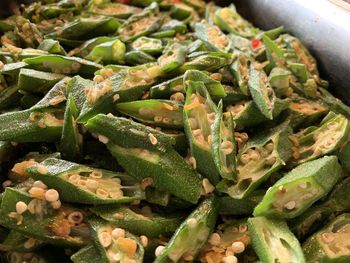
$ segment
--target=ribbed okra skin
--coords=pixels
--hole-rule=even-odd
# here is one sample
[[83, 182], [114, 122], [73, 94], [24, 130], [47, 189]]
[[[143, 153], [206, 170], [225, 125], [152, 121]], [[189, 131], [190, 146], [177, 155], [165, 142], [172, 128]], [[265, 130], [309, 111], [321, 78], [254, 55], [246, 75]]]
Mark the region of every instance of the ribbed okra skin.
[[93, 263], [189, 262], [212, 263], [258, 263], [349, 262], [347, 224], [350, 199], [350, 143], [350, 108], [332, 95], [327, 82], [320, 77], [316, 60], [300, 41], [281, 26], [265, 31], [255, 27], [240, 15], [233, 4], [226, 7], [202, 0], [45, 0], [20, 7], [17, 14], [0, 21], [0, 262]]

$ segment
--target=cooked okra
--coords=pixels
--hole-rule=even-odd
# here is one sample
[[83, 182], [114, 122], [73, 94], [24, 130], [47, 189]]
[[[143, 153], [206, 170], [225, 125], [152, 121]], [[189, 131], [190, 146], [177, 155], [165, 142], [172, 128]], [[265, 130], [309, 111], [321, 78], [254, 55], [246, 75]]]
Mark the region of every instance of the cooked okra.
[[350, 108], [333, 95], [327, 81], [321, 79], [315, 59], [302, 43], [282, 26], [266, 31], [256, 28], [240, 15], [233, 4], [223, 7], [200, 0], [47, 0], [23, 6], [17, 14], [0, 21], [0, 261], [11, 262], [139, 263], [143, 262], [258, 263], [349, 262], [347, 228], [350, 194]]

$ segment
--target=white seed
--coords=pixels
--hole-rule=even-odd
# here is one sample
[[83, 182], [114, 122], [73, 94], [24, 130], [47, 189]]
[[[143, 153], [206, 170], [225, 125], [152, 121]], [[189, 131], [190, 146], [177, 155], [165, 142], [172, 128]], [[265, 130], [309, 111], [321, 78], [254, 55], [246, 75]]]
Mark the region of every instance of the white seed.
[[215, 114], [213, 111], [212, 113], [208, 113], [207, 115], [207, 119], [209, 123], [213, 123], [215, 120]]
[[96, 189], [96, 195], [97, 195], [102, 198], [108, 198], [109, 194], [107, 191], [101, 188], [97, 188], [99, 189]]
[[335, 238], [335, 235], [333, 233], [329, 233], [325, 232], [326, 233], [322, 233], [321, 235], [324, 242], [328, 243], [332, 242]]
[[102, 232], [100, 232], [98, 238], [99, 236], [99, 240], [102, 246], [105, 247], [105, 248], [110, 246], [112, 242], [112, 237], [108, 232], [104, 231]]
[[120, 262], [121, 258], [122, 260], [122, 255], [119, 253], [115, 254], [112, 256], [113, 261], [118, 262]]
[[176, 101], [179, 102], [184, 102], [185, 98], [183, 93], [179, 92], [177, 92], [175, 93], [170, 96], [170, 100]]
[[284, 203], [284, 207], [290, 210], [294, 209], [296, 206], [296, 202], [292, 200], [293, 201], [290, 201], [285, 204]]
[[202, 180], [202, 184], [204, 191], [205, 194], [208, 194], [214, 191], [215, 188], [210, 182], [207, 178], [205, 178]]
[[119, 237], [123, 237], [124, 239], [125, 235], [125, 230], [121, 228], [115, 228], [115, 230], [114, 228], [112, 232], [112, 236], [114, 239], [118, 239]]
[[189, 159], [189, 162], [192, 167], [194, 168], [192, 169], [196, 169], [196, 160], [192, 155]]
[[102, 178], [103, 175], [101, 171], [95, 170], [94, 171], [90, 173], [89, 177], [94, 178]]
[[303, 189], [306, 189], [307, 187], [307, 183], [305, 182], [301, 182], [301, 184], [300, 182], [298, 186]]
[[154, 119], [155, 122], [161, 122], [163, 118], [162, 116], [155, 116]]
[[109, 140], [108, 137], [102, 135], [98, 135], [98, 140], [103, 143], [106, 144], [107, 144]]
[[187, 226], [188, 224], [189, 228], [195, 228], [196, 227], [198, 223], [197, 219], [193, 218], [189, 218], [187, 221]]
[[78, 174], [73, 174], [69, 176], [68, 181], [74, 184], [77, 184], [80, 179], [80, 175]]
[[215, 233], [211, 234], [211, 235], [208, 241], [210, 245], [215, 246], [219, 246], [220, 244], [221, 238], [219, 234], [218, 233]]
[[145, 235], [141, 235], [140, 237], [141, 243], [143, 247], [147, 247], [148, 245], [148, 239]]
[[123, 197], [124, 195], [123, 191], [120, 189], [116, 189], [112, 191], [109, 191], [109, 196], [114, 199], [117, 199]]
[[153, 109], [145, 108], [141, 108], [140, 107], [139, 112], [140, 115], [149, 116], [149, 115], [152, 116], [154, 115], [154, 113]]
[[191, 130], [194, 130], [198, 128], [198, 123], [196, 119], [194, 118], [188, 118], [188, 122], [190, 127], [191, 127]]
[[36, 180], [33, 184], [33, 187], [39, 187], [37, 188], [47, 189], [47, 185], [45, 184], [40, 180], [37, 181]]
[[26, 211], [28, 207], [27, 208], [27, 204], [22, 201], [20, 201], [16, 203], [16, 211], [18, 214], [22, 214]]
[[167, 117], [164, 117], [162, 121], [163, 123], [167, 124], [171, 123], [171, 119]]
[[45, 190], [41, 188], [35, 187], [33, 187], [28, 191], [31, 196], [35, 198], [42, 199], [44, 198], [45, 194]]
[[37, 165], [37, 170], [39, 173], [44, 175], [47, 174], [48, 171], [46, 167], [40, 164]]
[[238, 230], [240, 233], [245, 233], [248, 229], [247, 225], [239, 225]]
[[119, 94], [115, 94], [113, 97], [113, 102], [115, 102], [120, 99], [120, 95]]
[[238, 261], [236, 257], [232, 255], [233, 256], [228, 256], [223, 258], [222, 261], [225, 263], [237, 263]]
[[61, 204], [60, 200], [58, 200], [54, 202], [51, 202], [51, 207], [56, 210], [60, 208], [61, 208], [62, 204]]
[[59, 194], [57, 190], [53, 189], [50, 189], [46, 191], [45, 196], [46, 201], [50, 202], [54, 202], [58, 200], [59, 198]]
[[99, 182], [93, 179], [87, 179], [86, 182], [86, 187], [90, 190], [94, 192], [99, 186]]
[[74, 225], [78, 225], [82, 223], [84, 218], [84, 215], [79, 211], [74, 211], [69, 214], [67, 218], [69, 222], [70, 223]]
[[148, 137], [152, 145], [156, 145], [158, 142], [157, 138], [151, 133], [150, 134], [149, 132]]
[[233, 242], [231, 246], [234, 253], [237, 254], [242, 253], [245, 249], [245, 245], [244, 243], [240, 241], [235, 241], [237, 242]]
[[222, 152], [226, 155], [228, 155], [232, 153], [233, 151], [233, 143], [230, 141], [225, 141], [221, 143], [220, 148]]
[[155, 256], [158, 257], [161, 255], [165, 248], [165, 246], [158, 246], [155, 251]]
[[202, 131], [199, 129], [195, 129], [197, 130], [193, 130], [193, 135], [196, 137], [202, 135]]

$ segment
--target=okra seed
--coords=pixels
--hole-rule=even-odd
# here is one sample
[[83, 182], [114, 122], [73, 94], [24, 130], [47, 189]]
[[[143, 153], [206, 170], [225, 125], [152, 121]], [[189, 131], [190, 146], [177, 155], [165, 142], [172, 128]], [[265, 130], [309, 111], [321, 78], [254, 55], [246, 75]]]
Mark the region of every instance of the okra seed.
[[124, 195], [123, 191], [120, 189], [116, 189], [113, 191], [109, 191], [109, 196], [114, 199], [117, 199], [123, 197]]
[[250, 155], [246, 154], [242, 154], [242, 157], [241, 155], [240, 160], [242, 164], [246, 164], [249, 163], [250, 159], [251, 161]]
[[125, 235], [125, 230], [121, 228], [115, 228], [115, 230], [114, 228], [112, 232], [112, 236], [114, 239], [118, 239], [119, 237], [123, 237], [124, 239]]
[[37, 170], [39, 173], [44, 175], [48, 173], [48, 171], [46, 167], [40, 164], [37, 165]]
[[219, 234], [218, 233], [215, 233], [211, 234], [211, 235], [208, 241], [210, 245], [215, 246], [219, 246], [220, 244], [221, 238]]
[[207, 178], [205, 178], [202, 180], [202, 184], [204, 191], [205, 194], [208, 194], [214, 191], [215, 188], [210, 182]]
[[162, 116], [155, 116], [154, 119], [155, 122], [161, 122], [163, 118]]
[[33, 183], [33, 187], [39, 187], [37, 188], [47, 189], [47, 185], [42, 182], [41, 180], [38, 180]]
[[207, 116], [207, 119], [209, 123], [213, 123], [215, 119], [215, 113], [213, 112], [211, 113], [209, 113], [205, 116]]
[[58, 201], [51, 202], [51, 207], [56, 210], [60, 208], [61, 208], [62, 205], [60, 200], [56, 200]]
[[96, 75], [93, 79], [94, 82], [99, 83], [103, 81], [104, 81], [104, 77], [101, 75]]
[[169, 111], [173, 111], [174, 110], [173, 106], [167, 103], [162, 103], [163, 108], [169, 110]]
[[46, 191], [45, 196], [46, 201], [50, 202], [54, 202], [58, 200], [59, 198], [59, 194], [57, 190], [53, 189], [50, 189]]
[[109, 194], [107, 191], [101, 188], [97, 188], [99, 189], [96, 189], [96, 195], [97, 195], [102, 198], [108, 198]]
[[145, 108], [140, 108], [139, 110], [139, 114], [145, 116], [153, 116], [154, 114], [154, 113], [153, 109]]
[[143, 179], [142, 178], [141, 184], [141, 188], [144, 190], [149, 186], [153, 185], [154, 182], [152, 178], [151, 177], [147, 177]]
[[321, 235], [324, 242], [328, 243], [332, 242], [335, 238], [334, 234], [332, 233], [324, 232], [326, 233], [322, 233], [322, 235]]
[[234, 256], [229, 256], [225, 257], [222, 259], [224, 263], [237, 263], [238, 262], [236, 257]]
[[105, 248], [110, 246], [112, 242], [112, 237], [108, 232], [104, 231], [99, 233], [99, 241], [104, 248], [105, 246]]
[[272, 157], [267, 158], [265, 163], [268, 165], [273, 165], [276, 161], [276, 157], [270, 156]]
[[300, 182], [298, 186], [303, 189], [306, 189], [307, 187], [307, 183], [305, 182], [301, 182], [301, 184]]
[[120, 253], [116, 253], [118, 254], [114, 254], [112, 258], [113, 258], [113, 261], [117, 262], [121, 262], [119, 261], [123, 258], [122, 257]]
[[148, 245], [148, 239], [145, 235], [141, 235], [140, 237], [141, 243], [143, 247], [147, 247]]
[[233, 143], [230, 141], [225, 141], [221, 143], [220, 148], [222, 152], [226, 155], [228, 155], [232, 153], [233, 151]]
[[38, 241], [32, 238], [29, 238], [28, 240], [24, 242], [23, 246], [25, 247], [23, 248], [29, 249], [35, 246], [37, 242]]
[[86, 180], [84, 179], [79, 179], [77, 183], [77, 185], [81, 187], [82, 188], [86, 188]]
[[16, 203], [16, 212], [19, 214], [23, 214], [28, 209], [27, 204], [22, 201], [20, 201]]
[[117, 213], [113, 214], [113, 217], [116, 219], [124, 219], [125, 217], [125, 215], [121, 213]]
[[102, 178], [103, 175], [102, 172], [95, 170], [94, 171], [90, 173], [89, 177], [97, 179], [100, 178]]
[[192, 169], [196, 169], [196, 160], [192, 155], [189, 159], [189, 162], [192, 167], [194, 168]]
[[151, 133], [150, 134], [149, 132], [148, 137], [152, 145], [156, 145], [158, 142], [157, 138]]
[[155, 256], [158, 257], [161, 255], [165, 248], [165, 246], [158, 246], [155, 250]]
[[107, 144], [109, 140], [106, 136], [100, 135], [98, 135], [98, 140], [103, 143], [106, 144]]
[[193, 255], [189, 254], [185, 255], [184, 254], [183, 259], [186, 261], [192, 261], [194, 259]]
[[171, 100], [183, 103], [185, 101], [185, 97], [183, 93], [179, 92], [177, 92], [175, 93], [170, 96], [170, 100]]
[[171, 119], [167, 117], [164, 117], [162, 121], [163, 123], [167, 124], [171, 123]]
[[195, 228], [198, 224], [198, 223], [197, 219], [193, 218], [189, 218], [187, 221], [187, 226], [188, 224], [189, 228]]
[[238, 229], [239, 232], [241, 233], [245, 233], [248, 229], [247, 225], [240, 225]]
[[240, 241], [235, 241], [237, 242], [233, 242], [231, 246], [234, 253], [237, 254], [242, 253], [245, 249], [245, 245], [244, 243]]
[[95, 180], [91, 179], [87, 179], [86, 182], [86, 187], [90, 190], [94, 192], [99, 186], [99, 182]]
[[113, 97], [113, 102], [115, 102], [120, 99], [120, 95], [119, 94], [115, 94]]
[[202, 133], [201, 129], [195, 129], [197, 130], [193, 130], [193, 135], [196, 137], [202, 135]]
[[198, 123], [196, 119], [194, 118], [188, 118], [188, 122], [191, 129], [192, 130], [196, 130], [198, 127]]
[[274, 144], [273, 143], [270, 143], [266, 144], [264, 148], [268, 151], [271, 152], [274, 150]]
[[293, 210], [296, 206], [296, 202], [292, 200], [293, 201], [290, 201], [285, 204], [284, 203], [284, 207], [288, 209], [289, 210]]
[[69, 223], [74, 224], [72, 225], [77, 225], [81, 224], [84, 218], [84, 215], [79, 211], [74, 211], [69, 214], [67, 218]]
[[45, 194], [45, 190], [41, 188], [35, 187], [33, 187], [28, 191], [31, 196], [35, 198], [42, 199], [43, 199]]

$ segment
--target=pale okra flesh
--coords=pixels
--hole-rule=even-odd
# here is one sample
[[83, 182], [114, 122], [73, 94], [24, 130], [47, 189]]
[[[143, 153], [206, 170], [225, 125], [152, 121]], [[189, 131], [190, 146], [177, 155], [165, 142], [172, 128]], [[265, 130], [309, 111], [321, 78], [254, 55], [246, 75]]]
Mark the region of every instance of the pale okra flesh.
[[320, 77], [315, 59], [299, 40], [280, 27], [265, 31], [256, 28], [237, 13], [235, 6], [221, 7], [203, 0], [51, 0], [25, 6], [20, 13], [0, 21], [0, 183], [0, 262], [72, 262], [131, 263], [152, 262], [251, 263], [348, 262], [350, 258], [349, 247], [349, 181], [347, 175], [350, 170], [350, 108], [332, 95], [327, 82]]

